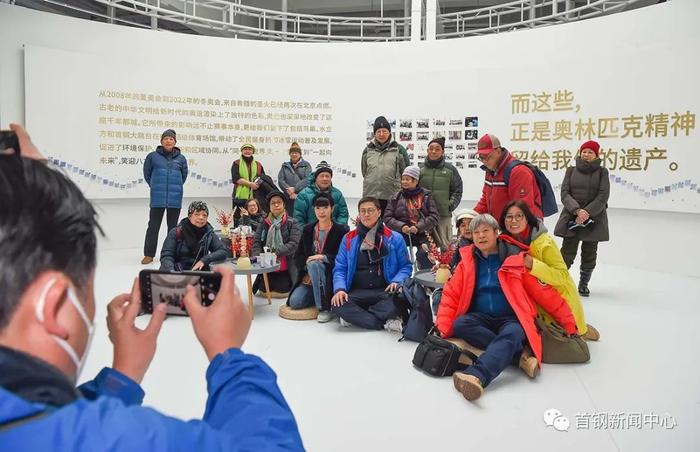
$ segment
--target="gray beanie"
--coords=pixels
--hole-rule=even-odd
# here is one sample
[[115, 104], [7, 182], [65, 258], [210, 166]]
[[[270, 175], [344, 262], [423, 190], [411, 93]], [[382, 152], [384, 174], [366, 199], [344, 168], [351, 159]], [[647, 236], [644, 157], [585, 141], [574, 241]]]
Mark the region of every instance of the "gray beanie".
[[168, 129], [164, 131], [161, 136], [161, 142], [165, 137], [169, 137], [173, 138], [173, 140], [177, 141], [176, 136], [176, 132], [172, 129]]
[[420, 174], [421, 170], [418, 166], [412, 165], [414, 166], [409, 166], [405, 168], [402, 175], [411, 177], [415, 179], [415, 180], [419, 180], [420, 178]]

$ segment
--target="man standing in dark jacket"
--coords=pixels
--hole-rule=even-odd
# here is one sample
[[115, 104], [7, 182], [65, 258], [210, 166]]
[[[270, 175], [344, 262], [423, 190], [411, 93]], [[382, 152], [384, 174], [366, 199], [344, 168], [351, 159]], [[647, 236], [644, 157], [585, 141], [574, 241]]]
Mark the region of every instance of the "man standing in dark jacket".
[[287, 206], [287, 213], [293, 216], [295, 200], [300, 192], [309, 185], [308, 177], [312, 171], [311, 164], [302, 158], [302, 151], [298, 143], [293, 142], [290, 147], [289, 152], [290, 160], [283, 163], [278, 174], [278, 184], [281, 190], [286, 193], [288, 197]]
[[421, 170], [420, 186], [429, 190], [436, 202], [440, 216], [440, 221], [434, 232], [437, 237], [437, 243], [443, 250], [447, 249], [452, 237], [452, 213], [460, 203], [463, 190], [462, 180], [456, 167], [445, 161], [444, 154], [445, 138], [441, 137], [432, 140], [428, 145], [427, 156]]
[[167, 221], [168, 231], [174, 228], [177, 224], [181, 210], [183, 194], [183, 186], [188, 176], [188, 166], [186, 158], [182, 155], [180, 149], [176, 145], [176, 132], [170, 128], [163, 132], [160, 145], [146, 157], [143, 168], [144, 179], [150, 188], [150, 208], [148, 228], [146, 232], [144, 248], [144, 256], [141, 263], [148, 264], [152, 263], [157, 249], [158, 235], [164, 213], [167, 209]]
[[361, 168], [363, 179], [363, 197], [371, 196], [378, 199], [383, 213], [390, 197], [400, 189], [400, 179], [404, 169], [410, 164], [408, 155], [404, 147], [397, 143], [392, 137], [390, 122], [383, 116], [378, 116], [373, 125], [374, 137], [367, 145], [363, 152], [361, 162]]

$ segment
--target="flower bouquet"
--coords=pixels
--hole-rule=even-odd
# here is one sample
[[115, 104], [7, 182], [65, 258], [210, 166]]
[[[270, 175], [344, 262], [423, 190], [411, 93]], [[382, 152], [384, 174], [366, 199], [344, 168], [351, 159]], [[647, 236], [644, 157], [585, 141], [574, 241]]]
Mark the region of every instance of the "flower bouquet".
[[428, 254], [429, 260], [438, 266], [438, 267], [435, 273], [435, 281], [441, 283], [445, 283], [451, 276], [450, 264], [456, 250], [456, 246], [452, 242], [444, 252], [437, 246], [432, 238], [429, 234], [426, 234], [428, 241], [431, 245], [424, 244], [424, 249]]
[[233, 221], [233, 212], [228, 213], [215, 207], [216, 215], [216, 219], [220, 226], [221, 226], [222, 234], [225, 238], [230, 236], [230, 227]]

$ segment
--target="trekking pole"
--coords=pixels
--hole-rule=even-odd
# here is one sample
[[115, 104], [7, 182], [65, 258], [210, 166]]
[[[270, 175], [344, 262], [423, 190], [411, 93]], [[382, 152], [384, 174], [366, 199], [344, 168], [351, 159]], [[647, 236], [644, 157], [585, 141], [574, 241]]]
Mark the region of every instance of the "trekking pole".
[[409, 242], [409, 251], [414, 273], [418, 272], [417, 271], [416, 258], [415, 260], [413, 249], [412, 241], [411, 236], [413, 235], [409, 232], [408, 236]]

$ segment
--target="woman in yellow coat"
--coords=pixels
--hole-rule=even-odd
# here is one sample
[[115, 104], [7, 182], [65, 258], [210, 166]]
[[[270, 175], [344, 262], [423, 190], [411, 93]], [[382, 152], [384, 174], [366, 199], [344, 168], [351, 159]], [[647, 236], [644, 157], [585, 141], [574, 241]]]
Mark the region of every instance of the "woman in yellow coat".
[[[502, 231], [517, 241], [523, 249], [529, 249], [529, 254], [525, 260], [525, 264], [531, 274], [543, 282], [552, 286], [568, 304], [574, 315], [579, 333], [586, 340], [599, 340], [599, 333], [595, 328], [586, 323], [583, 309], [575, 283], [571, 277], [558, 247], [542, 222], [536, 218], [527, 205], [522, 200], [515, 200], [508, 203], [504, 209], [500, 222]], [[545, 313], [540, 310], [540, 315], [549, 323], [555, 322]]]

